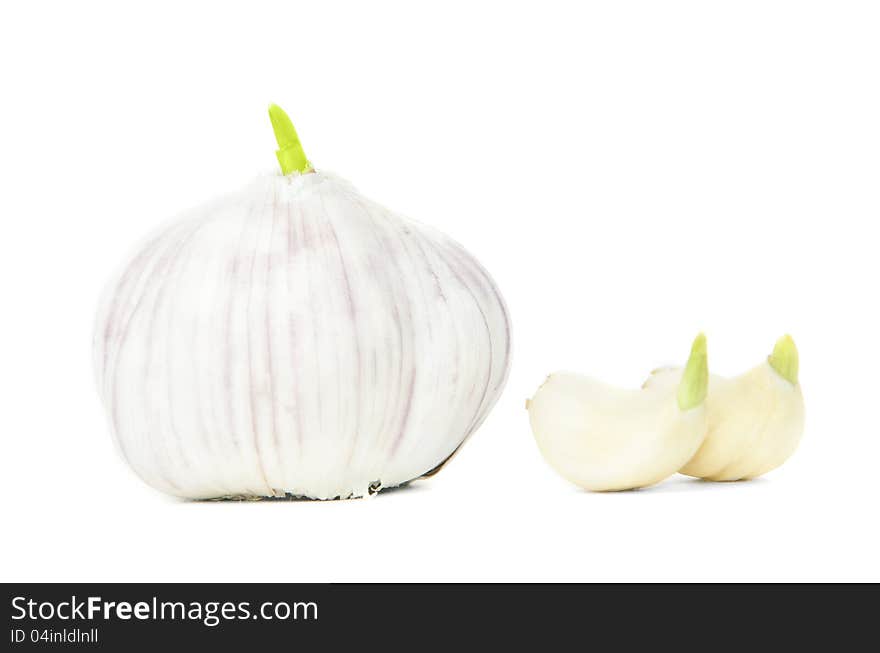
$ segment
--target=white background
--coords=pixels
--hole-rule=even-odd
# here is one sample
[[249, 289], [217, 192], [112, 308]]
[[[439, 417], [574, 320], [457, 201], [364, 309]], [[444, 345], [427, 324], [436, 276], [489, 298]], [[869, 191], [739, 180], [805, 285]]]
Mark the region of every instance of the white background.
[[[878, 508], [880, 318], [877, 289], [880, 198], [880, 8], [871, 2], [536, 2], [350, 3], [289, 1], [274, 3], [105, 3], [4, 3], [0, 12], [0, 256], [3, 307], [0, 370], [2, 409], [0, 580], [324, 581], [493, 580], [880, 580]], [[368, 197], [448, 232], [484, 262], [507, 298], [514, 325], [514, 362], [506, 392], [490, 417], [450, 466], [432, 480], [367, 500], [340, 502], [191, 503], [166, 498], [140, 483], [114, 452], [92, 381], [90, 348], [93, 313], [104, 281], [133, 243], [159, 222], [274, 167], [274, 142], [265, 110], [272, 100], [289, 110], [312, 162], [351, 179]], [[523, 403], [549, 372], [563, 367], [633, 387], [656, 365], [682, 362], [697, 331], [708, 333], [712, 371], [734, 375], [762, 361], [778, 336], [790, 331], [799, 345], [808, 416], [802, 447], [784, 467], [752, 483], [713, 484], [676, 476], [649, 490], [593, 495], [568, 485], [543, 462], [531, 437]]]

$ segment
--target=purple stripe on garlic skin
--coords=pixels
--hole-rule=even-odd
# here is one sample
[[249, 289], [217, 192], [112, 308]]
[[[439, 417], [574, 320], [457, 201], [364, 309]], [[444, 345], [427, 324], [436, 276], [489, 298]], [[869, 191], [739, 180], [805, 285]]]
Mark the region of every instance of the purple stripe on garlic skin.
[[189, 498], [292, 495], [323, 499], [365, 496], [375, 481], [388, 488], [416, 479], [443, 464], [484, 420], [502, 392], [510, 361], [510, 322], [502, 298], [484, 269], [455, 242], [435, 230], [396, 215], [359, 195], [347, 182], [324, 172], [261, 177], [241, 192], [197, 210], [157, 232], [136, 251], [109, 286], [98, 313], [94, 342], [95, 374], [116, 441], [126, 461], [145, 482], [166, 493]]

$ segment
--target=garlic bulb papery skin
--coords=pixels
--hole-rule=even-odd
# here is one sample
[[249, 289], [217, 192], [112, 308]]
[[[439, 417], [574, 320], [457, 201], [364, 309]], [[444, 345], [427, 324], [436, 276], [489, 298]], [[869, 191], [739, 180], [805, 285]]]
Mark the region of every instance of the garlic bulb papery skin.
[[[98, 313], [94, 342], [94, 359], [98, 385], [119, 450], [136, 473], [151, 486], [172, 495], [189, 498], [292, 496], [322, 499], [358, 497], [419, 478], [441, 466], [482, 422], [502, 392], [510, 361], [510, 330], [504, 302], [485, 270], [462, 247], [438, 231], [399, 216], [365, 198], [341, 178], [313, 169], [304, 158], [306, 174], [263, 175], [242, 191], [185, 215], [144, 242], [108, 287]], [[285, 145], [279, 137], [282, 166]]]
[[[708, 414], [708, 433], [705, 441], [692, 459], [680, 470], [682, 474], [718, 481], [733, 481], [758, 477], [782, 465], [795, 451], [803, 434], [804, 424], [804, 400], [798, 378], [798, 355], [793, 341], [788, 335], [778, 341], [773, 353], [766, 362], [735, 378], [726, 378], [715, 375], [710, 376], [707, 404]], [[662, 371], [662, 375], [675, 378], [675, 371]]]
[[705, 337], [700, 335], [694, 342], [684, 377], [678, 384], [658, 384], [638, 390], [616, 388], [590, 378], [567, 372], [551, 374], [528, 404], [531, 427], [542, 455], [561, 476], [583, 488], [596, 491], [628, 490], [652, 485], [675, 473], [697, 451], [706, 434], [706, 411], [704, 403], [708, 375]]

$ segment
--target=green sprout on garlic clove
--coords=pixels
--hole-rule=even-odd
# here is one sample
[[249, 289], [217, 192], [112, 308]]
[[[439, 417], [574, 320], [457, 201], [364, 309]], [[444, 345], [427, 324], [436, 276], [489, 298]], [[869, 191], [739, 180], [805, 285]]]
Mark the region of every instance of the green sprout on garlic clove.
[[798, 384], [799, 360], [798, 352], [791, 335], [785, 335], [777, 340], [773, 351], [768, 357], [768, 362], [773, 369], [782, 377], [794, 385]]

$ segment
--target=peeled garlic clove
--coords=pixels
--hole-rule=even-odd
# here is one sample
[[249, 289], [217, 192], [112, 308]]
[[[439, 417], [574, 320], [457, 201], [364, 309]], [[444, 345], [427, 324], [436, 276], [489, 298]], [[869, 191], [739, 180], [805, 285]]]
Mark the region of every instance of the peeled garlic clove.
[[294, 495], [315, 498], [356, 497], [410, 481], [438, 468], [482, 422], [502, 392], [509, 364], [509, 325], [504, 303], [484, 268], [455, 242], [433, 229], [397, 215], [360, 195], [350, 184], [327, 172], [313, 171], [287, 115], [274, 105], [269, 112], [279, 145], [278, 159], [284, 173], [261, 176], [243, 190], [187, 214], [143, 242], [109, 285], [98, 313], [93, 346], [98, 385], [121, 454], [144, 481], [168, 494], [193, 498]]
[[698, 449], [706, 433], [706, 413], [704, 405], [708, 376], [705, 338], [701, 333], [694, 341], [684, 374], [676, 384], [654, 383], [640, 390], [620, 389], [580, 375], [563, 372], [552, 374], [528, 403], [531, 426], [540, 450], [547, 462], [561, 475], [573, 483], [587, 489], [600, 491], [633, 489], [654, 484], [676, 472]]
[[781, 465], [793, 454], [802, 436], [804, 425], [804, 402], [798, 378], [798, 353], [791, 336], [785, 336], [778, 340], [772, 353], [765, 362], [737, 377], [731, 379], [711, 375], [707, 402], [708, 416], [708, 436], [694, 457], [680, 470], [684, 474], [719, 481], [725, 481], [755, 478]]

